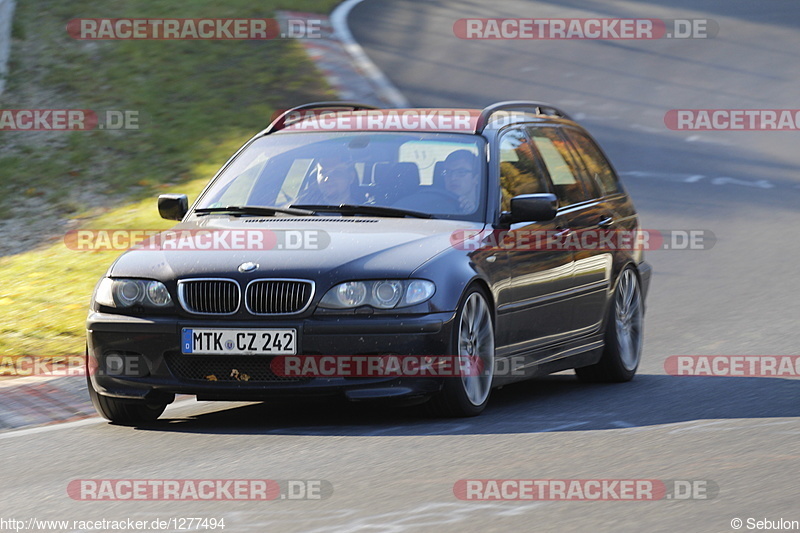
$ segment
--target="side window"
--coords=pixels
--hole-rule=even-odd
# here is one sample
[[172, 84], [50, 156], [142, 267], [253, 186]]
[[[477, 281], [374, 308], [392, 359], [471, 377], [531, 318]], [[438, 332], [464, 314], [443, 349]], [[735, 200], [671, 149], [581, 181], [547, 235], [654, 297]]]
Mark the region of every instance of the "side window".
[[576, 130], [568, 129], [564, 129], [563, 131], [574, 146], [575, 150], [585, 166], [588, 176], [593, 179], [599, 188], [602, 195], [607, 196], [621, 192], [619, 183], [609, 163], [592, 139], [583, 133]]
[[291, 202], [299, 193], [303, 180], [308, 174], [313, 159], [297, 159], [293, 161], [280, 190], [278, 197], [276, 200], [276, 205], [282, 205]]
[[528, 131], [545, 164], [561, 206], [566, 206], [590, 199], [590, 195], [585, 191], [580, 179], [580, 172], [575, 166], [565, 141], [555, 127], [529, 127]]
[[240, 171], [237, 178], [218, 193], [212, 206], [239, 205], [248, 203], [245, 201], [252, 193], [252, 191], [267, 162], [267, 157], [263, 154], [258, 157], [248, 162], [247, 167]]
[[523, 130], [515, 129], [504, 133], [500, 143], [500, 163], [501, 210], [510, 211], [510, 198], [522, 194], [544, 193], [548, 192], [547, 183], [542, 170], [538, 164], [535, 152]]

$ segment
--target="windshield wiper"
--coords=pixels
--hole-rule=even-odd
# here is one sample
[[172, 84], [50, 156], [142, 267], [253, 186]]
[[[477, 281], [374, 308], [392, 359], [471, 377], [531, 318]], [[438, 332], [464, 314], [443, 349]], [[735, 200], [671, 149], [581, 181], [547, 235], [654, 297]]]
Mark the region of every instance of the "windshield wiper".
[[292, 204], [290, 208], [309, 209], [315, 212], [331, 212], [340, 213], [344, 215], [370, 215], [392, 217], [410, 217], [430, 219], [434, 216], [430, 214], [416, 211], [396, 208], [382, 206], [366, 205], [342, 204], [337, 206], [331, 205], [301, 204], [297, 205]]
[[227, 206], [223, 207], [200, 208], [193, 210], [195, 214], [200, 215], [220, 213], [221, 214], [243, 215], [266, 216], [271, 216], [279, 213], [300, 216], [306, 216], [317, 215], [314, 211], [303, 209], [291, 208], [252, 206]]

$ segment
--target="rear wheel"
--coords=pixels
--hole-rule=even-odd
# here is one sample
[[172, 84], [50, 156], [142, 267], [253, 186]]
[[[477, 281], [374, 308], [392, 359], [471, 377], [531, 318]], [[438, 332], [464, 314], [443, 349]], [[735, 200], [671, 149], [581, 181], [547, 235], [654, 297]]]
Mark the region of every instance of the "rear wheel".
[[436, 415], [458, 417], [475, 416], [481, 413], [487, 404], [490, 394], [494, 370], [495, 342], [491, 309], [484, 291], [479, 288], [473, 288], [466, 295], [456, 315], [453, 338], [450, 353], [458, 357], [463, 370], [460, 377], [445, 377], [443, 388], [429, 403]]
[[87, 373], [87, 385], [90, 397], [93, 405], [99, 414], [111, 422], [122, 425], [133, 426], [154, 421], [163, 413], [167, 405], [166, 403], [158, 403], [148, 402], [141, 400], [123, 400], [111, 397], [103, 396], [96, 392]]
[[606, 324], [604, 352], [599, 362], [593, 365], [574, 369], [580, 380], [590, 382], [624, 382], [633, 379], [640, 361], [643, 335], [643, 304], [639, 280], [633, 268], [627, 267], [620, 275], [614, 297], [610, 306]]

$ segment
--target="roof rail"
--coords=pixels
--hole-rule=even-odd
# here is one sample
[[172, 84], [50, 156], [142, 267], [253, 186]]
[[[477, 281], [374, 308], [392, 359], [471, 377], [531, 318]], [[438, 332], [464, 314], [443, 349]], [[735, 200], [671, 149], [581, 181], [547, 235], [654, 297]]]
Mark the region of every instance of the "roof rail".
[[375, 110], [380, 108], [372, 105], [350, 102], [338, 102], [333, 101], [329, 102], [318, 102], [301, 105], [282, 112], [267, 128], [264, 132], [266, 134], [280, 130], [284, 128], [286, 119], [293, 113], [306, 110], [318, 109], [322, 108], [327, 109], [335, 109], [350, 110], [354, 111], [359, 110]]
[[530, 112], [532, 109], [535, 114], [553, 116], [569, 119], [571, 118], [563, 111], [547, 103], [535, 101], [506, 101], [493, 104], [483, 109], [476, 123], [476, 133], [481, 133], [488, 124], [491, 116], [497, 112], [514, 110]]

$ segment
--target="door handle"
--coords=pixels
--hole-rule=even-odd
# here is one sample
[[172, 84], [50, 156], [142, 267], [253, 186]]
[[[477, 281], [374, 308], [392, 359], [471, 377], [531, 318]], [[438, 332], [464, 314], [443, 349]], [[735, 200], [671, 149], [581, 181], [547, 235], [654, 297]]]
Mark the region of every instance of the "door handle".
[[604, 229], [608, 228], [612, 225], [614, 221], [612, 217], [608, 217], [601, 219], [597, 224], [598, 227]]
[[559, 227], [557, 232], [552, 235], [553, 239], [559, 239], [568, 235], [572, 231], [571, 228], [561, 228]]

